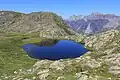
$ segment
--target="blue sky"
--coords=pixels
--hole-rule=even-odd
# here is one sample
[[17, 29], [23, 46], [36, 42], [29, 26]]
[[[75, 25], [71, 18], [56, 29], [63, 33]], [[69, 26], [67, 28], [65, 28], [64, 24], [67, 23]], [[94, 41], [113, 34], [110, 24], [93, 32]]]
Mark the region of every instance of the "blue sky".
[[97, 12], [106, 13], [120, 15], [120, 0], [1, 0], [0, 3], [0, 10], [9, 10], [23, 12], [28, 13], [32, 12], [45, 11], [54, 12], [63, 17], [66, 18], [74, 14], [79, 15], [87, 15], [92, 13], [93, 12]]

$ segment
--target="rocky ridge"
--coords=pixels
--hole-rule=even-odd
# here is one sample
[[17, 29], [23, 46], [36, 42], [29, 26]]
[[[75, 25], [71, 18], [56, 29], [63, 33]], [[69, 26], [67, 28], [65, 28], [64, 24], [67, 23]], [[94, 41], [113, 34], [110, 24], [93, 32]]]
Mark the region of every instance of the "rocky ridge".
[[18, 33], [38, 33], [42, 35], [55, 36], [64, 36], [72, 34], [73, 34], [75, 33], [71, 30], [69, 28], [63, 21], [62, 18], [54, 13], [50, 12], [34, 12], [27, 14], [17, 12], [9, 11], [0, 11], [0, 32], [3, 33], [1, 32], [7, 33], [11, 32]]
[[120, 16], [117, 16], [113, 14], [104, 14], [96, 12], [97, 13], [93, 13], [91, 14], [86, 16], [78, 15], [79, 16], [74, 15], [69, 18], [68, 19], [64, 21], [70, 28], [79, 33], [90, 35], [93, 34], [91, 35], [98, 33], [99, 33], [113, 29], [120, 29]]

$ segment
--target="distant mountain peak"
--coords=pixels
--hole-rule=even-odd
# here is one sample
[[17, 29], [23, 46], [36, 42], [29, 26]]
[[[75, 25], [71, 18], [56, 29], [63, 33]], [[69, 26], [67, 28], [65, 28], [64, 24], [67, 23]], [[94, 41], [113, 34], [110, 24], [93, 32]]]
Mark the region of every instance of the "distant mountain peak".
[[101, 15], [105, 15], [99, 12], [92, 12], [91, 16], [92, 15], [96, 15], [98, 16]]
[[71, 28], [77, 32], [79, 33], [83, 33], [87, 34], [85, 33], [90, 34], [88, 33], [93, 34], [98, 33], [109, 30], [114, 29], [120, 29], [119, 26], [120, 28], [120, 16], [116, 16], [115, 14], [104, 14], [97, 12], [93, 12], [92, 14], [85, 16], [81, 17], [81, 15], [79, 16], [80, 15], [76, 16], [77, 15], [71, 16], [73, 17], [69, 20], [66, 20], [66, 22], [70, 27]]
[[75, 15], [71, 16], [67, 19], [71, 21], [74, 20], [76, 20], [74, 21], [84, 19], [84, 16], [82, 15]]

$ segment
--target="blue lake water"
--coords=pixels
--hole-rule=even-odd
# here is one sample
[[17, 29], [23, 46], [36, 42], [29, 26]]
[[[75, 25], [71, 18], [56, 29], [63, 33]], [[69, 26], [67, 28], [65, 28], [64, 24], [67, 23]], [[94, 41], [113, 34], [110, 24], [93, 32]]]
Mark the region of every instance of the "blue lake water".
[[59, 41], [55, 44], [51, 46], [41, 46], [34, 44], [26, 44], [22, 46], [22, 47], [30, 57], [38, 59], [42, 59], [55, 60], [64, 59], [71, 58], [75, 58], [79, 57], [85, 53], [89, 51], [85, 48], [84, 47], [82, 44], [79, 44], [73, 41], [69, 40], [61, 40]]

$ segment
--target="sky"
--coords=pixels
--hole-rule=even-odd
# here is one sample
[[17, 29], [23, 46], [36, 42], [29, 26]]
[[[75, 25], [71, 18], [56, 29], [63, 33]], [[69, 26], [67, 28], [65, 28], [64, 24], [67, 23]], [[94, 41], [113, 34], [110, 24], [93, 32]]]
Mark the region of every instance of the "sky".
[[0, 10], [3, 10], [14, 11], [27, 13], [34, 12], [38, 12], [42, 11], [53, 12], [64, 18], [68, 18], [70, 16], [74, 14], [77, 15], [88, 15], [92, 13], [93, 12], [98, 12], [106, 14], [106, 13], [109, 14], [113, 14], [120, 15], [120, 0], [1, 0], [0, 3]]

